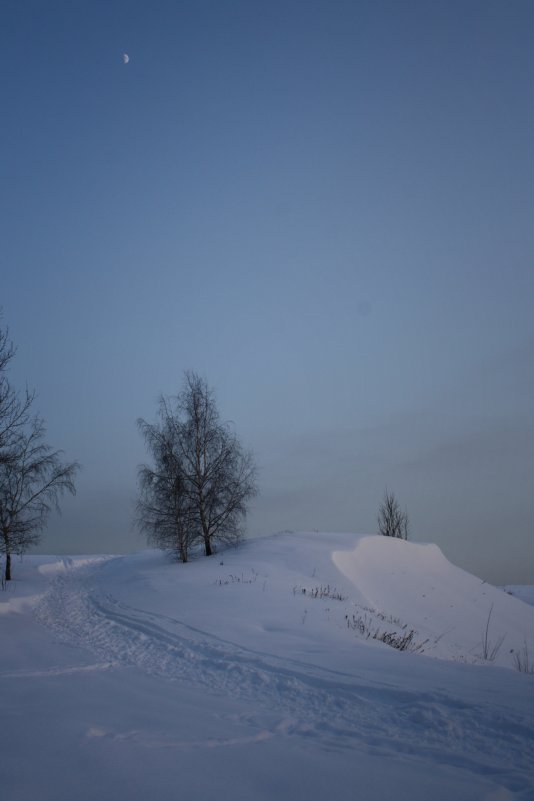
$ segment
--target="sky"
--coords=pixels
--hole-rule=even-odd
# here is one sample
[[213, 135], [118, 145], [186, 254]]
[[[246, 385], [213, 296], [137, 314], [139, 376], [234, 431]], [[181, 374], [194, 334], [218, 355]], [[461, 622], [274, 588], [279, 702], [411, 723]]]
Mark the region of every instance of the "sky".
[[379, 503], [387, 486], [409, 512], [412, 540], [436, 542], [451, 561], [494, 583], [534, 583], [534, 5], [530, 2], [325, 2], [201, 0], [154, 2], [4, 0], [0, 12], [1, 125], [0, 186], [0, 307], [18, 350], [9, 375], [15, 386], [37, 389], [35, 408], [47, 421], [48, 441], [82, 464], [76, 498], [64, 500], [62, 517], [51, 517], [40, 552], [127, 552], [145, 545], [132, 523], [138, 465], [147, 459], [136, 418], [155, 419], [158, 396], [180, 392], [184, 370], [195, 369], [214, 388], [222, 419], [231, 420], [243, 445], [253, 449], [258, 464], [260, 494], [251, 505], [247, 530], [253, 536], [287, 529], [374, 532]]

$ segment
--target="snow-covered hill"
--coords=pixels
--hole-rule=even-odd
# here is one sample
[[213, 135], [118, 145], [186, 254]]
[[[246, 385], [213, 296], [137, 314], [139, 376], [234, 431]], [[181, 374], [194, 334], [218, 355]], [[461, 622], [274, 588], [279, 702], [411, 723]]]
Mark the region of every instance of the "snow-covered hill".
[[5, 723], [0, 738], [4, 763], [0, 786], [9, 788], [9, 800], [142, 799], [149, 793], [153, 799], [323, 799], [435, 799], [532, 799], [534, 795], [534, 678], [513, 668], [534, 653], [534, 608], [450, 564], [437, 547], [372, 536], [286, 532], [183, 565], [172, 563], [160, 552], [148, 551], [125, 557], [27, 557], [15, 567], [15, 584], [0, 596], [2, 710]]

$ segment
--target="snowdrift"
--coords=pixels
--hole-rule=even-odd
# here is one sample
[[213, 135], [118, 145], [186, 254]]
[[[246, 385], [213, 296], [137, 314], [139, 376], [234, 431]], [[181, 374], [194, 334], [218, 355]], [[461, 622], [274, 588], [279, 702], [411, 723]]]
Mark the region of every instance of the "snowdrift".
[[366, 600], [367, 605], [378, 612], [404, 621], [409, 628], [417, 631], [417, 639], [424, 653], [441, 658], [488, 662], [505, 667], [515, 667], [514, 655], [522, 653], [525, 647], [534, 655], [534, 609], [501, 589], [492, 586], [450, 563], [436, 545], [414, 543], [378, 536], [360, 537], [352, 551], [336, 551], [333, 555], [334, 564]]

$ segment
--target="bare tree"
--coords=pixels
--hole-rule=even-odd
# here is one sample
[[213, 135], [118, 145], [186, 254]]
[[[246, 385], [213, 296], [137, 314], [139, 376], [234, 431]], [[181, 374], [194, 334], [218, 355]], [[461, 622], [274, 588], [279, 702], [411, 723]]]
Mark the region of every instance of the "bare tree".
[[64, 491], [74, 493], [74, 477], [79, 465], [75, 463], [62, 463], [60, 451], [55, 451], [44, 442], [45, 429], [43, 421], [38, 417], [31, 417], [31, 407], [36, 395], [27, 389], [23, 395], [18, 394], [8, 380], [7, 371], [10, 363], [15, 354], [15, 349], [9, 338], [8, 328], [0, 329], [0, 552], [5, 553], [5, 581], [11, 580], [11, 557], [13, 553], [22, 553], [31, 545], [37, 543], [52, 508], [58, 509], [58, 499]]
[[53, 449], [44, 442], [45, 429], [43, 421], [38, 417], [33, 417], [25, 431], [18, 431], [17, 436], [11, 438], [9, 458], [0, 464], [0, 546], [5, 555], [5, 581], [11, 580], [11, 557], [13, 553], [22, 553], [38, 542], [52, 508], [59, 511], [58, 499], [65, 491], [75, 494], [74, 478], [78, 468], [77, 463], [64, 463], [61, 459], [62, 452]]
[[[138, 423], [155, 461], [155, 468], [141, 467], [139, 473], [141, 494], [137, 512], [141, 527], [163, 547], [169, 530], [166, 522], [175, 516], [174, 541], [179, 545], [184, 540], [189, 545], [194, 542], [202, 541], [206, 556], [212, 555], [214, 542], [238, 542], [242, 536], [247, 501], [256, 494], [256, 470], [252, 454], [244, 450], [228, 424], [221, 423], [213, 393], [205, 381], [193, 372], [185, 372], [185, 388], [177, 397], [160, 399], [159, 412], [160, 424], [151, 425], [140, 419]], [[158, 497], [159, 486], [163, 488], [163, 497]]]
[[402, 510], [394, 494], [386, 488], [383, 499], [379, 508], [378, 519], [378, 523], [379, 533], [385, 536], [399, 538], [407, 540], [409, 532], [409, 520], [407, 510]]
[[179, 453], [174, 420], [167, 415], [164, 407], [160, 404], [160, 424], [149, 424], [142, 420], [138, 420], [138, 425], [154, 461], [154, 467], [141, 465], [138, 472], [139, 486], [139, 495], [137, 503], [137, 524], [147, 535], [149, 542], [172, 553], [183, 562], [188, 562], [189, 549], [198, 537], [194, 518], [186, 491], [185, 478]]
[[12, 458], [12, 451], [14, 443], [20, 431], [28, 424], [30, 417], [30, 408], [35, 396], [34, 394], [26, 389], [24, 396], [20, 397], [10, 384], [7, 374], [9, 364], [15, 354], [15, 348], [9, 338], [9, 330], [0, 328], [0, 465]]

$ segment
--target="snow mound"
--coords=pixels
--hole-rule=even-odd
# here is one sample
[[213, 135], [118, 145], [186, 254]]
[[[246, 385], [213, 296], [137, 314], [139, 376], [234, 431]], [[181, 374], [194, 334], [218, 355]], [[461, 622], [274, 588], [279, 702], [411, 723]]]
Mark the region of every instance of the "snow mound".
[[425, 643], [424, 652], [440, 658], [450, 658], [465, 661], [484, 661], [507, 667], [514, 667], [514, 654], [522, 650], [526, 641], [532, 653], [534, 646], [534, 610], [516, 598], [451, 564], [436, 545], [415, 543], [379, 536], [369, 536], [358, 539], [351, 551], [335, 551], [332, 557], [335, 565], [365, 599], [366, 605], [388, 619], [398, 619], [417, 632], [417, 641]]
[[[77, 635], [92, 640], [95, 610], [106, 617], [106, 624], [98, 629], [99, 649], [111, 618], [117, 622], [117, 608], [123, 617], [142, 606], [143, 614], [169, 620], [196, 637], [219, 637], [221, 629], [232, 646], [300, 659], [314, 658], [316, 664], [331, 667], [335, 652], [335, 669], [352, 670], [357, 647], [409, 651], [440, 659], [516, 668], [517, 655], [525, 650], [534, 655], [534, 608], [451, 564], [436, 545], [414, 543], [386, 537], [305, 532], [281, 534], [250, 541], [238, 549], [229, 549], [210, 559], [201, 558], [184, 565], [173, 563], [159, 551], [147, 551], [102, 562], [101, 569], [91, 572], [91, 593], [65, 596], [81, 567], [87, 568], [88, 559], [49, 561], [39, 566], [39, 573], [55, 579], [52, 592], [42, 604], [41, 615], [50, 617]], [[134, 663], [137, 657], [129, 643], [116, 644], [115, 630], [100, 655], [115, 660], [117, 650], [131, 651]], [[138, 656], [147, 661], [143, 645]], [[68, 612], [58, 614], [59, 606]]]

